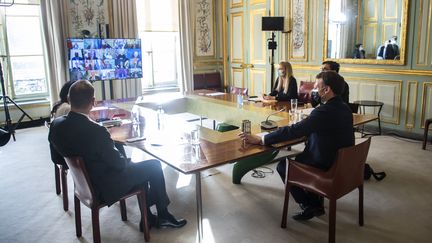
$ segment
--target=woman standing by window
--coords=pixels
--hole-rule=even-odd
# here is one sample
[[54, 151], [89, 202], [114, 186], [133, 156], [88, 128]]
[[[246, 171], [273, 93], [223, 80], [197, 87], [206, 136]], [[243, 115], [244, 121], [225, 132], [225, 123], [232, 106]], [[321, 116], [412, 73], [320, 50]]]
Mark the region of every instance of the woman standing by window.
[[279, 63], [278, 72], [278, 77], [272, 91], [269, 95], [265, 95], [262, 97], [266, 100], [291, 101], [289, 100], [294, 99], [298, 99], [298, 92], [296, 79], [294, 78], [291, 63], [283, 61]]

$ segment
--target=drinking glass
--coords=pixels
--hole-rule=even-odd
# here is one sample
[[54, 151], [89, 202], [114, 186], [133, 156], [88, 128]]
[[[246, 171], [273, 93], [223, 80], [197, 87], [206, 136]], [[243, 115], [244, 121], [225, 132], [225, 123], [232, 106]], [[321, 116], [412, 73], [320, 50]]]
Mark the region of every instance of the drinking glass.
[[201, 128], [197, 127], [193, 130], [192, 130], [190, 135], [191, 137], [191, 144], [194, 145], [199, 145], [200, 143], [200, 129]]
[[291, 105], [291, 110], [295, 111], [293, 112], [297, 111], [297, 107], [298, 103], [297, 99], [291, 99], [290, 103]]

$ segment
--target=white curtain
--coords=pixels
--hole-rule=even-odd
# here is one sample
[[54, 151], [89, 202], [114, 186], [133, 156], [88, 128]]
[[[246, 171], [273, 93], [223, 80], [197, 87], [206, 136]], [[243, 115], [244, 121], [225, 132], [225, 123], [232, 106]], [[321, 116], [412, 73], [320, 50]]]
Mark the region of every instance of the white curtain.
[[193, 24], [191, 13], [191, 4], [196, 1], [184, 0], [179, 0], [179, 25], [180, 45], [181, 67], [181, 79], [179, 79], [179, 86], [181, 87], [181, 91], [192, 91], [193, 89], [193, 34]]
[[59, 100], [59, 92], [64, 83], [67, 81], [67, 71], [66, 54], [64, 50], [66, 50], [65, 41], [67, 30], [67, 23], [64, 8], [65, 0], [41, 0], [41, 4], [42, 18], [44, 43], [47, 55], [47, 75], [50, 93], [50, 100], [52, 104]]
[[[112, 0], [113, 20], [113, 26], [112, 30], [113, 32], [110, 38], [138, 38], [138, 33], [136, 9], [136, 0]], [[142, 90], [141, 79], [129, 79], [125, 80], [113, 80], [113, 92], [114, 96], [113, 99], [122, 98], [137, 97], [142, 94]]]

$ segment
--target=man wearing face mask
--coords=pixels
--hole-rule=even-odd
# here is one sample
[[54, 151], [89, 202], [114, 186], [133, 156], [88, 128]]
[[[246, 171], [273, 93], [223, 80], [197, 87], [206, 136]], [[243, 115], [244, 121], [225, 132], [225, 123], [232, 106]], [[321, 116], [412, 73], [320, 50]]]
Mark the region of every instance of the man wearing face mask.
[[[323, 72], [334, 72], [339, 73], [340, 68], [340, 64], [336, 62], [332, 61], [325, 61], [322, 63], [321, 70]], [[342, 76], [341, 76], [343, 80], [344, 84], [344, 87], [340, 96], [341, 96], [342, 100], [347, 104], [349, 103], [349, 87], [348, 83], [344, 80]], [[315, 89], [312, 91], [311, 96], [311, 103], [313, 107], [314, 107], [318, 106], [321, 102], [320, 98], [317, 94], [316, 89], [317, 82], [315, 85]]]
[[[314, 109], [308, 117], [301, 121], [290, 126], [283, 127], [273, 132], [266, 135], [262, 138], [255, 135], [239, 134], [246, 143], [268, 145], [297, 138], [307, 137], [307, 142], [303, 152], [294, 158], [297, 161], [324, 170], [330, 169], [333, 164], [339, 149], [344, 147], [348, 147], [354, 145], [353, 119], [352, 113], [347, 104], [343, 102], [340, 96], [344, 87], [344, 80], [337, 72], [321, 72], [316, 77], [318, 93], [323, 104]], [[314, 217], [324, 214], [323, 198], [315, 194], [302, 189], [301, 187], [291, 186], [291, 193], [295, 200], [303, 211], [293, 216], [294, 220], [308, 220]], [[278, 162], [277, 171], [285, 182], [286, 162]]]
[[361, 43], [357, 44], [356, 44], [354, 49], [353, 56], [354, 59], [364, 59], [365, 57], [365, 51]]
[[298, 99], [298, 92], [296, 79], [294, 78], [291, 63], [283, 61], [279, 63], [278, 73], [278, 77], [273, 88], [272, 92], [268, 95], [263, 94], [263, 99], [267, 100], [290, 101], [292, 99]]

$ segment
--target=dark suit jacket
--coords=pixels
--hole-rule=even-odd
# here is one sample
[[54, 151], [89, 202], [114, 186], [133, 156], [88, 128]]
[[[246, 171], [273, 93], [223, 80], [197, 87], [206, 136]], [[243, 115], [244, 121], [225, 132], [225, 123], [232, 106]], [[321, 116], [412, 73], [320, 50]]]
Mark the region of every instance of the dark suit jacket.
[[307, 136], [307, 143], [303, 152], [296, 157], [296, 160], [315, 167], [326, 170], [331, 167], [335, 159], [338, 149], [354, 145], [353, 118], [352, 113], [348, 105], [344, 103], [340, 97], [336, 96], [324, 104], [314, 109], [308, 117], [300, 122], [293, 125], [284, 127], [265, 136], [264, 141], [266, 145], [272, 144], [291, 139]]
[[279, 92], [276, 90], [277, 85], [278, 87], [279, 77], [276, 80], [274, 87], [275, 87], [273, 91], [268, 95], [273, 96], [275, 96], [277, 101], [289, 101], [292, 99], [298, 99], [298, 92], [296, 79], [292, 76], [291, 75], [290, 80], [288, 90], [286, 94], [283, 91], [283, 90]]
[[91, 182], [99, 199], [109, 205], [115, 202], [133, 188], [132, 180], [128, 180], [126, 173], [126, 166], [127, 160], [115, 147], [113, 140], [111, 139], [107, 129], [94, 122], [84, 115], [72, 111], [67, 115], [54, 119], [51, 125], [48, 139], [53, 148], [63, 156], [82, 156], [84, 160]]

